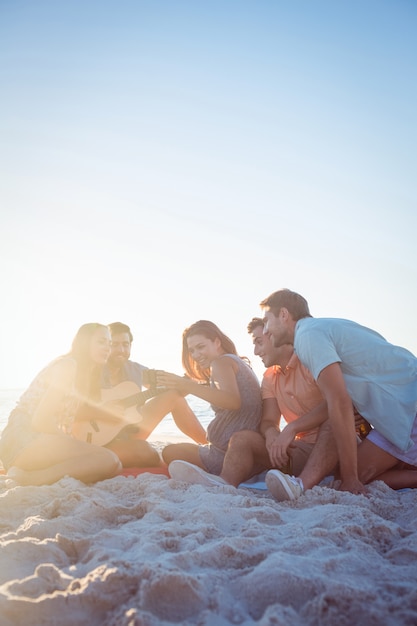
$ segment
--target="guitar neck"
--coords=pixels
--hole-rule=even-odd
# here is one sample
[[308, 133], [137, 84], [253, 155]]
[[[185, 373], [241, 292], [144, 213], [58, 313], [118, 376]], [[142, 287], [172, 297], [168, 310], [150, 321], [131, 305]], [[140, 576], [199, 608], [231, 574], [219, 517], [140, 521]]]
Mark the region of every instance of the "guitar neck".
[[166, 387], [154, 387], [147, 390], [140, 392], [128, 397], [121, 400], [123, 407], [127, 408], [133, 406], [142, 406], [147, 400], [160, 394], [166, 391]]

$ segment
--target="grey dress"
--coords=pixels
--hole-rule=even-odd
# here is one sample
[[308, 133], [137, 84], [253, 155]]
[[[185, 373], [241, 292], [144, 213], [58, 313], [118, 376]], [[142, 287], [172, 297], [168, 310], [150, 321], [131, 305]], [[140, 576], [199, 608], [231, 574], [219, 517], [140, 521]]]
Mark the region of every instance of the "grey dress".
[[[207, 471], [214, 474], [220, 474], [230, 438], [236, 431], [247, 430], [258, 431], [262, 414], [262, 402], [260, 384], [256, 376], [248, 364], [241, 358], [234, 354], [222, 355], [233, 359], [238, 365], [236, 378], [241, 398], [241, 407], [237, 410], [224, 409], [211, 405], [216, 417], [211, 421], [207, 429], [208, 445], [200, 445], [199, 450], [200, 458]], [[211, 382], [211, 386], [215, 385]]]

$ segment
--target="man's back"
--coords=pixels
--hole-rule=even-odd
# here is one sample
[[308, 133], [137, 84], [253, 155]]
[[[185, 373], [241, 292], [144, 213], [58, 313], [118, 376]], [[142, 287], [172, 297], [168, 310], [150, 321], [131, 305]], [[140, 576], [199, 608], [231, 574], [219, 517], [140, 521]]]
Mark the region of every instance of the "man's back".
[[[339, 363], [343, 374], [348, 392], [357, 410], [386, 437], [401, 449], [407, 450], [411, 428], [417, 409], [417, 358], [408, 350], [391, 344], [376, 332], [349, 320], [329, 318], [303, 318], [296, 323], [294, 347], [300, 360], [312, 373], [316, 381], [323, 369], [334, 363]], [[395, 431], [392, 426], [393, 415], [396, 419]]]

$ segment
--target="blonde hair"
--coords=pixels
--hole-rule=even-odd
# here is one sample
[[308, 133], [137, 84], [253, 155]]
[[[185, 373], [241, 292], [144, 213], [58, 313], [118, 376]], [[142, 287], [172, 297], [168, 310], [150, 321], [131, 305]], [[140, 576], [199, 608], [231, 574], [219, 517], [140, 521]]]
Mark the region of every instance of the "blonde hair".
[[101, 379], [103, 367], [95, 363], [91, 371], [92, 362], [90, 350], [91, 346], [91, 341], [95, 332], [100, 329], [108, 330], [108, 326], [97, 323], [86, 323], [79, 328], [73, 340], [71, 349], [69, 355], [73, 357], [77, 363], [77, 370], [75, 384], [77, 391], [85, 398], [97, 400], [100, 398], [101, 384]]

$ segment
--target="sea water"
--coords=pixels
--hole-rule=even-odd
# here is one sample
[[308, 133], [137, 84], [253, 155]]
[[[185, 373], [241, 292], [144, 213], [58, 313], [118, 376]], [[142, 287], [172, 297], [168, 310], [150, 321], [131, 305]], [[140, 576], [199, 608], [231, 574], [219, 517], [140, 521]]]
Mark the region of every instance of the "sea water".
[[[161, 441], [174, 441], [186, 438], [177, 427], [171, 415], [167, 414], [155, 429], [149, 438], [150, 441], [156, 440]], [[18, 400], [24, 391], [24, 389], [0, 389], [0, 433], [7, 423], [8, 417], [10, 413], [16, 405]], [[213, 418], [214, 414], [209, 404], [202, 400], [193, 396], [187, 396], [187, 400], [190, 406], [205, 429]]]
[[0, 432], [2, 431], [7, 423], [8, 417], [10, 413], [15, 406], [18, 399], [23, 392], [23, 389], [0, 389]]

